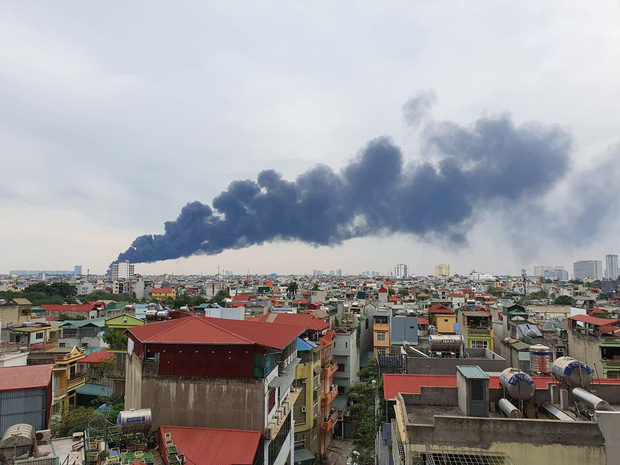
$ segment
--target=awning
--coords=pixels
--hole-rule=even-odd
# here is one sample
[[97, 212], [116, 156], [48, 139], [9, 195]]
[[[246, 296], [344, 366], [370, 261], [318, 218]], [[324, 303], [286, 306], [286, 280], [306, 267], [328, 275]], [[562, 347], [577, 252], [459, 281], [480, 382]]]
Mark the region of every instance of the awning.
[[294, 450], [294, 461], [293, 459], [295, 465], [308, 465], [313, 463], [316, 459], [314, 455], [307, 449], [303, 448], [304, 449], [298, 449]]

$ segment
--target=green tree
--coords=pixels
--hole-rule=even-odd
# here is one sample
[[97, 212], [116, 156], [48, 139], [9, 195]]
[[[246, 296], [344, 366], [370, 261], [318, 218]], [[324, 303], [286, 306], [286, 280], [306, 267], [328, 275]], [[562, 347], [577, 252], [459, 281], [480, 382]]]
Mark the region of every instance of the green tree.
[[78, 316], [70, 316], [66, 313], [60, 313], [57, 318], [57, 320], [63, 321], [72, 320], [86, 320], [86, 317], [80, 315]]
[[606, 294], [602, 292], [598, 294], [597, 299], [598, 300], [607, 300], [608, 298], [607, 294]]
[[210, 302], [208, 303], [218, 303], [223, 301], [228, 298], [230, 298], [230, 295], [228, 289], [224, 290], [222, 290], [218, 291], [216, 295], [208, 301]]
[[315, 282], [313, 285], [312, 290], [316, 291], [319, 290], [319, 286], [318, 283]]
[[127, 336], [121, 332], [116, 330], [112, 328], [107, 328], [104, 333], [102, 337], [103, 341], [107, 344], [113, 349], [123, 349], [127, 347]]
[[380, 395], [382, 387], [378, 375], [376, 359], [371, 358], [368, 364], [358, 374], [361, 382], [351, 387], [347, 393], [348, 401], [352, 403], [351, 410], [351, 415], [353, 419], [354, 439], [354, 446], [359, 455], [354, 455], [353, 459], [355, 463], [366, 465], [374, 464], [375, 442], [376, 433], [381, 423], [381, 409], [376, 409], [376, 399], [381, 397]]
[[50, 428], [53, 437], [58, 438], [67, 437], [76, 432], [81, 432], [86, 430], [89, 422], [97, 413], [95, 409], [91, 407], [80, 407], [72, 407], [65, 411], [60, 415], [52, 417]]
[[566, 295], [562, 295], [562, 296], [557, 297], [554, 302], [555, 305], [572, 305], [573, 301], [572, 297]]
[[291, 280], [287, 287], [287, 294], [288, 298], [292, 299], [295, 297], [298, 290], [298, 283], [293, 280]]
[[389, 287], [388, 290], [388, 295], [391, 296], [396, 294], [394, 293], [396, 293], [392, 287]]
[[398, 292], [398, 295], [402, 297], [408, 296], [409, 294], [409, 290], [405, 288], [400, 288]]

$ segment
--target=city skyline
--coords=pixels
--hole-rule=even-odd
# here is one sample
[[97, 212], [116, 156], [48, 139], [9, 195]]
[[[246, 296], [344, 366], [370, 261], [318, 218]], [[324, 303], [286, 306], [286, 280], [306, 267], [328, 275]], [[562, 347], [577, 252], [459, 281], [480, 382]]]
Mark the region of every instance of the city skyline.
[[[573, 262], [586, 258], [601, 260], [614, 251], [618, 200], [604, 195], [618, 185], [620, 110], [615, 104], [620, 70], [620, 52], [610, 46], [620, 6], [611, 2], [594, 11], [575, 1], [558, 4], [498, 6], [492, 2], [473, 2], [462, 10], [445, 1], [421, 6], [386, 2], [379, 12], [372, 3], [279, 6], [268, 11], [261, 5], [247, 5], [244, 9], [191, 2], [183, 6], [152, 5], [148, 8], [117, 4], [100, 11], [79, 2], [71, 2], [71, 15], [44, 2], [3, 4], [0, 25], [6, 40], [0, 43], [3, 113], [0, 119], [0, 143], [3, 148], [3, 172], [26, 174], [6, 177], [1, 188], [0, 272], [16, 269], [64, 269], [77, 262], [99, 275], [140, 236], [163, 235], [165, 222], [174, 222], [187, 204], [194, 201], [204, 218], [220, 220], [224, 210], [228, 220], [179, 250], [162, 247], [166, 261], [138, 265], [146, 273], [214, 273], [218, 267], [242, 271], [300, 273], [314, 269], [389, 270], [399, 263], [408, 264], [410, 274], [432, 274], [436, 264], [450, 263], [452, 272], [465, 274], [474, 269], [493, 274], [519, 274], [520, 269], [548, 263], [562, 263], [569, 271]], [[294, 217], [284, 206], [269, 215], [260, 195], [279, 185], [294, 186], [300, 199], [318, 202], [318, 206], [299, 208], [302, 222], [285, 223]], [[256, 202], [243, 204], [254, 221], [269, 223], [230, 232], [241, 223], [225, 197], [240, 198], [235, 181], [256, 190]], [[384, 147], [375, 165], [361, 163], [377, 146]], [[198, 229], [199, 221], [177, 232], [174, 241]], [[181, 26], [182, 34], [161, 34], [171, 22]], [[290, 198], [270, 195], [268, 207]], [[204, 239], [231, 239], [206, 248]], [[355, 170], [358, 166], [372, 167], [365, 174]], [[216, 254], [183, 257], [202, 251]]]

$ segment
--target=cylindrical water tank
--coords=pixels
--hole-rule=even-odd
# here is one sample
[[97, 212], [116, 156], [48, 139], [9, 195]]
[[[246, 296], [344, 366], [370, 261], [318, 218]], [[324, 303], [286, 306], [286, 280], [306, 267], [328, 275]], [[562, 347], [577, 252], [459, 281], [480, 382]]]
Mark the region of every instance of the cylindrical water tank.
[[146, 409], [126, 410], [119, 413], [117, 420], [117, 424], [121, 427], [121, 431], [124, 435], [125, 433], [146, 432], [150, 431], [152, 424], [152, 413], [150, 408]]
[[169, 318], [169, 314], [168, 310], [157, 311], [157, 319], [163, 320], [167, 320]]
[[552, 367], [552, 372], [555, 378], [572, 388], [580, 387], [583, 388], [587, 388], [592, 383], [593, 373], [590, 367], [586, 364], [571, 357], [565, 357], [557, 358]]
[[501, 398], [498, 403], [499, 408], [510, 418], [521, 418], [522, 416], [521, 411], [512, 404], [511, 402], [504, 398]]
[[145, 310], [145, 315], [147, 319], [156, 319], [157, 314], [157, 310], [153, 309], [149, 309]]
[[573, 397], [578, 399], [586, 404], [595, 410], [599, 410], [608, 411], [612, 410], [610, 404], [606, 401], [583, 389], [579, 388], [574, 388], [571, 393]]
[[526, 373], [514, 368], [507, 368], [500, 374], [500, 383], [506, 390], [511, 397], [519, 399], [528, 400], [535, 394], [535, 384], [532, 378]]
[[429, 342], [429, 349], [432, 351], [458, 351], [463, 343], [462, 335], [430, 335], [428, 340]]
[[547, 346], [539, 344], [534, 345], [530, 346], [530, 372], [540, 374], [547, 374], [551, 373], [551, 355], [550, 348]]
[[34, 427], [28, 424], [16, 424], [6, 429], [6, 430], [0, 441], [0, 456], [5, 457], [18, 457], [29, 453], [34, 446], [35, 442], [35, 431]]

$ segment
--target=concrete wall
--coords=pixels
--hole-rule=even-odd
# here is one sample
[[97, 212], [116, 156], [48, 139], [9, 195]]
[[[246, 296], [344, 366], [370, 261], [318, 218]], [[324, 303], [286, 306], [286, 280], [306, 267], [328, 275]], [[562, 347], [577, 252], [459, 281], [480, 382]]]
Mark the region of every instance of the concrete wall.
[[612, 465], [617, 463], [620, 456], [620, 412], [614, 412], [596, 412], [595, 420], [599, 426], [605, 440], [607, 459], [607, 465]]
[[585, 334], [579, 330], [568, 330], [568, 344], [569, 356], [584, 362], [588, 364], [593, 370], [596, 363], [601, 377], [603, 376], [602, 371], [600, 348], [600, 342], [598, 338]]
[[[456, 365], [478, 365], [485, 371], [500, 372], [508, 367], [507, 361], [500, 357], [494, 360], [486, 358], [465, 358], [461, 359], [455, 358], [434, 358], [412, 357], [407, 357], [407, 373], [412, 374], [425, 374], [452, 375], [456, 374]], [[468, 352], [473, 349], [467, 349]]]
[[133, 354], [127, 361], [126, 408], [151, 408], [153, 413], [153, 427], [157, 428], [162, 425], [206, 427], [265, 431], [265, 404], [266, 388], [263, 380], [245, 379], [164, 377], [148, 371], [146, 366], [140, 381], [141, 361]]
[[431, 452], [469, 454], [499, 453], [508, 456], [514, 465], [528, 465], [539, 463], [547, 465], [564, 464], [606, 464], [605, 440], [597, 424], [593, 422], [565, 422], [549, 420], [475, 418], [471, 417], [435, 416], [433, 425], [407, 425], [406, 463], [410, 463], [414, 457]]

